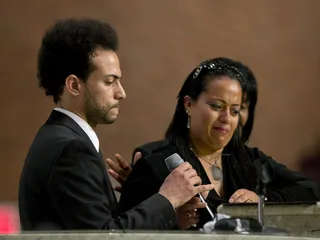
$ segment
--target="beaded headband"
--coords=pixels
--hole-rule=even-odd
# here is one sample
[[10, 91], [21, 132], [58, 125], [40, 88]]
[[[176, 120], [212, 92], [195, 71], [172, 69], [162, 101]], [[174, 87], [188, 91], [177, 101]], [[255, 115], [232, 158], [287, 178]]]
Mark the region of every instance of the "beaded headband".
[[232, 71], [238, 76], [242, 78], [242, 74], [241, 73], [236, 67], [229, 65], [221, 63], [217, 62], [219, 63], [214, 62], [211, 60], [205, 60], [200, 64], [196, 70], [193, 75], [193, 79], [196, 79], [202, 70], [202, 69], [206, 69], [221, 70], [228, 69]]

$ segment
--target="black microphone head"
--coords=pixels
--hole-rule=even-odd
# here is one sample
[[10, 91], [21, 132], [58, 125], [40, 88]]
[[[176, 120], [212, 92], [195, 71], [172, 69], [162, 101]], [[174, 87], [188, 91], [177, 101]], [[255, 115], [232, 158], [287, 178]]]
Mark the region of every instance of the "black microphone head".
[[258, 177], [260, 178], [260, 177], [262, 173], [262, 169], [261, 162], [260, 163], [259, 159], [256, 159], [253, 164], [254, 164], [254, 167], [256, 171]]
[[167, 167], [170, 172], [172, 171], [182, 163], [184, 162], [182, 158], [178, 155], [180, 154], [175, 153], [171, 155], [165, 159], [165, 163]]
[[262, 164], [259, 160], [255, 160], [257, 161], [254, 161], [254, 166], [256, 170], [258, 178], [265, 184], [267, 184], [272, 181], [274, 177], [274, 173], [272, 168], [269, 162], [264, 163]]
[[262, 165], [262, 175], [261, 179], [263, 183], [267, 184], [273, 180], [274, 178], [274, 172], [269, 162]]

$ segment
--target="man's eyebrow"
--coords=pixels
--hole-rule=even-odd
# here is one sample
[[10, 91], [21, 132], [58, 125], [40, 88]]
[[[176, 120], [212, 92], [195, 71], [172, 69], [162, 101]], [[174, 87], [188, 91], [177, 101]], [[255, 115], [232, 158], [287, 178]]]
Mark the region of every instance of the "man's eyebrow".
[[102, 76], [105, 78], [112, 77], [116, 79], [121, 79], [121, 76], [119, 76], [115, 74], [110, 74]]

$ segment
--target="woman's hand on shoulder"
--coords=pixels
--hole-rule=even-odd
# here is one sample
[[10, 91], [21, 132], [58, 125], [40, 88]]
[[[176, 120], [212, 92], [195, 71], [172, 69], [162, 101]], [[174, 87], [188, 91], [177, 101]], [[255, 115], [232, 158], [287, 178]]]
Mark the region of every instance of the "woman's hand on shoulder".
[[[114, 189], [116, 191], [121, 192], [123, 184], [132, 171], [130, 164], [126, 161], [124, 159], [120, 154], [115, 154], [115, 159], [117, 160], [112, 160], [111, 158], [107, 158], [105, 161], [109, 167], [110, 168], [106, 171], [121, 185], [119, 186], [115, 186]], [[136, 163], [140, 158], [141, 160], [142, 154], [139, 152], [137, 152], [134, 157], [134, 163]]]

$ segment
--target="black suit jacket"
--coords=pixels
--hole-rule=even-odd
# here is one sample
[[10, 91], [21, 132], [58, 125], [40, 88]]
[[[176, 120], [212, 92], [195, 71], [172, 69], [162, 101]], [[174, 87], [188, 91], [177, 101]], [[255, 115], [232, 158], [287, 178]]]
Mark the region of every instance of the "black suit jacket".
[[[124, 209], [129, 209], [151, 196], [157, 191], [169, 173], [164, 160], [172, 154], [178, 152], [174, 146], [165, 141], [157, 141], [146, 144], [135, 149], [134, 153], [138, 151], [142, 152], [143, 157], [134, 165], [133, 170], [124, 184], [120, 200], [120, 206]], [[267, 186], [267, 194], [268, 202], [301, 202], [316, 201], [320, 200], [320, 196], [319, 187], [313, 182], [297, 173], [290, 170], [283, 165], [278, 163], [258, 149], [246, 147], [248, 157], [259, 165], [267, 166], [272, 176], [272, 180]], [[215, 213], [217, 208], [220, 204], [227, 203], [229, 199], [236, 190], [244, 188], [256, 192], [256, 178], [253, 182], [247, 183], [249, 178], [240, 171], [236, 164], [236, 159], [232, 156], [222, 158], [223, 170], [223, 188], [224, 196], [220, 197], [214, 190], [210, 191], [207, 200], [208, 205]], [[210, 182], [200, 162], [196, 159], [188, 159], [188, 161], [198, 173], [202, 180], [202, 184], [209, 184]], [[201, 226], [212, 219], [205, 209], [200, 209], [200, 220], [198, 226]]]
[[164, 229], [169, 228], [176, 223], [176, 214], [171, 204], [165, 197], [156, 193], [136, 207], [124, 213], [120, 209], [106, 171], [102, 155], [98, 153], [87, 135], [76, 122], [66, 115], [53, 110], [48, 120], [39, 130], [28, 152], [21, 175], [19, 189], [19, 211], [22, 230], [47, 230], [96, 229]]

